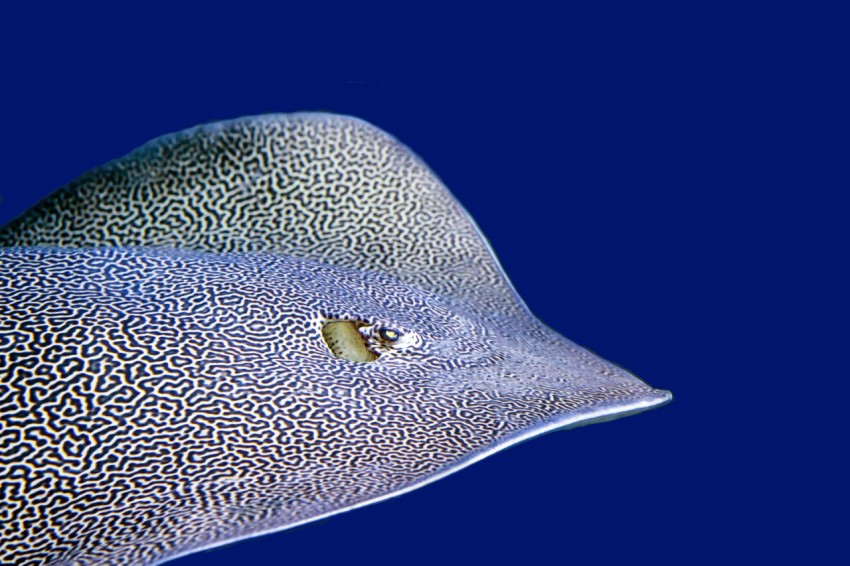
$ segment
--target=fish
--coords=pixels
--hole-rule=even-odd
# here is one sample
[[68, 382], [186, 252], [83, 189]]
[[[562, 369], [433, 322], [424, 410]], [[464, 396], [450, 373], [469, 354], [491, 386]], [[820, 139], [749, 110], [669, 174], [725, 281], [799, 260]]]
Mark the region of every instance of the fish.
[[520, 442], [542, 434], [632, 415], [670, 402], [671, 392], [651, 387], [627, 371], [568, 340], [538, 320], [518, 296], [472, 218], [416, 153], [379, 128], [354, 117], [322, 113], [260, 115], [203, 125], [152, 140], [131, 153], [82, 175], [0, 230], [0, 562], [20, 564], [159, 564], [194, 552], [311, 522], [409, 492]]

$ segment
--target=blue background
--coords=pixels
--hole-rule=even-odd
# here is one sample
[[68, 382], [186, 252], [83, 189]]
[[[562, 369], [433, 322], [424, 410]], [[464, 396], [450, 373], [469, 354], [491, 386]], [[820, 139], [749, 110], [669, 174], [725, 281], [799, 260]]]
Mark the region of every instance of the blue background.
[[540, 10], [468, 12], [436, 6], [306, 14], [240, 3], [230, 8], [135, 6], [85, 13], [78, 8], [2, 8], [2, 109], [0, 223], [9, 220], [60, 185], [156, 136], [209, 121], [265, 112], [324, 110], [356, 115], [392, 133], [424, 158], [474, 216], [522, 297], [540, 318], [563, 334], [675, 395], [672, 405], [615, 422], [550, 435], [516, 446], [414, 493], [311, 525], [187, 557], [174, 565], [250, 563], [490, 564], [651, 562], [661, 564], [828, 559], [840, 525], [831, 518], [847, 495], [838, 486], [846, 444], [828, 433], [841, 429], [839, 401], [847, 367], [826, 360], [846, 350], [841, 277], [847, 253], [846, 214], [837, 197], [848, 189], [846, 171], [838, 171], [837, 116], [831, 105], [846, 67], [830, 61], [841, 47], [831, 14], [779, 5], [645, 4], [638, 8], [602, 3], [555, 13]]

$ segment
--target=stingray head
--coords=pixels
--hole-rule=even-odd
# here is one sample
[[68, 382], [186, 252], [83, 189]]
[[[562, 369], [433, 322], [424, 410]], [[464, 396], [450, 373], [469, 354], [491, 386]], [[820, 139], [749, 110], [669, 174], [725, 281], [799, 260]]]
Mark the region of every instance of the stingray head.
[[[399, 408], [434, 417], [433, 425], [462, 413], [469, 417], [453, 424], [457, 429], [466, 428], [470, 442], [465, 451], [471, 455], [496, 449], [504, 443], [559, 428], [613, 419], [663, 404], [671, 398], [669, 392], [653, 389], [627, 371], [574, 344], [530, 314], [518, 300], [514, 307], [495, 314], [456, 298], [440, 296], [376, 274], [351, 273], [354, 283], [344, 299], [333, 305], [319, 321], [323, 344], [335, 360], [327, 362], [361, 374], [364, 380], [394, 389]], [[335, 281], [340, 284], [344, 278], [337, 275]]]

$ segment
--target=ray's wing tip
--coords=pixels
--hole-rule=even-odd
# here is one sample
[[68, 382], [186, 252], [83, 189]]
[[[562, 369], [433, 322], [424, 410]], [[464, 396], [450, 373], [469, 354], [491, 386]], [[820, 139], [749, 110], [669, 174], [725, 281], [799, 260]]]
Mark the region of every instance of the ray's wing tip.
[[[673, 397], [672, 393], [668, 390], [652, 388], [624, 402], [625, 403], [618, 409], [622, 411], [621, 416], [627, 416], [662, 407], [672, 401]], [[613, 418], [619, 418], [618, 415]]]
[[568, 416], [563, 420], [556, 420], [557, 425], [554, 429], [568, 429], [586, 426], [592, 424], [607, 422], [638, 414], [664, 406], [672, 400], [672, 393], [666, 390], [653, 388], [640, 393], [625, 396], [593, 411]]
[[673, 395], [671, 391], [662, 389], [654, 389], [647, 395], [647, 399], [650, 403], [648, 408], [655, 408], [663, 406], [669, 403], [673, 400]]

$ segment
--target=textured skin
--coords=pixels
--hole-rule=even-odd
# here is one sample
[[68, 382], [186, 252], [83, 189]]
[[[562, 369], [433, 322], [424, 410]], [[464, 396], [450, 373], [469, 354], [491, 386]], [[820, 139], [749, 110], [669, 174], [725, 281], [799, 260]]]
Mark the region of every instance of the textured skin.
[[430, 169], [411, 151], [383, 131], [355, 118], [318, 114], [248, 118], [202, 126], [153, 140], [126, 156], [85, 174], [0, 231], [0, 246], [161, 246], [210, 252], [263, 252], [280, 253], [354, 268], [379, 271], [443, 295], [469, 298], [486, 309], [514, 312], [519, 305], [504, 275], [469, 217]]
[[[316, 519], [419, 486], [517, 441], [548, 430], [630, 414], [668, 401], [669, 396], [559, 336], [526, 312], [465, 213], [419, 160], [387, 135], [358, 120], [317, 114], [244, 119], [163, 137], [123, 159], [86, 174], [1, 232], [0, 264], [0, 562], [19, 564], [150, 564], [218, 544]], [[328, 320], [362, 320], [364, 338], [380, 358], [362, 364], [334, 357], [322, 339], [321, 327]], [[380, 340], [380, 328], [398, 329], [402, 337], [393, 344]]]

